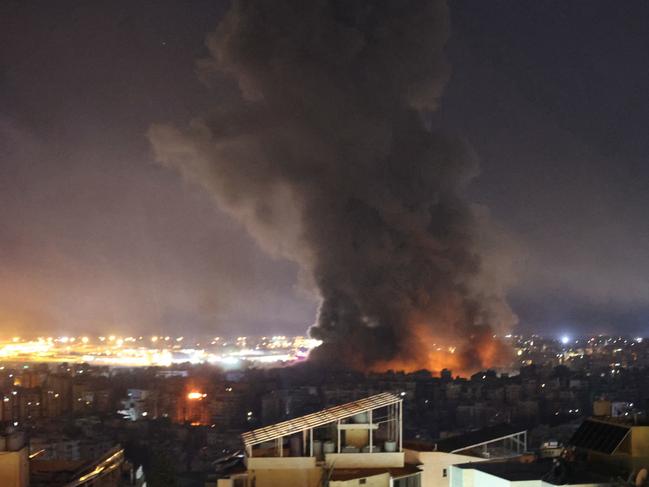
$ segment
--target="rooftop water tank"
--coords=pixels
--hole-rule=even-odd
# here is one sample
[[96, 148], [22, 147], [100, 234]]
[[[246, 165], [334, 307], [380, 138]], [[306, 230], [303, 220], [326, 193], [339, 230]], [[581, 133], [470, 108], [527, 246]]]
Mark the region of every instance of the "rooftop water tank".
[[333, 453], [335, 450], [335, 445], [333, 441], [325, 441], [322, 447], [325, 454], [329, 453]]
[[352, 417], [352, 421], [355, 423], [359, 424], [363, 424], [368, 423], [368, 414], [364, 412], [363, 413], [359, 413], [353, 416]]
[[385, 453], [386, 452], [396, 452], [396, 441], [394, 441], [388, 440], [390, 441], [385, 441], [384, 446]]

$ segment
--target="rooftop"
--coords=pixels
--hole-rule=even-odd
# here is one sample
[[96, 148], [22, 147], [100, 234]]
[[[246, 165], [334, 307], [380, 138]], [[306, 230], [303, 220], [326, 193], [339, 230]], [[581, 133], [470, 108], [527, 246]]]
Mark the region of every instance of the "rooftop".
[[383, 393], [326, 409], [293, 419], [247, 432], [241, 435], [246, 447], [297, 433], [309, 429], [321, 426], [365, 412], [378, 408], [400, 403], [403, 399], [391, 393]]
[[543, 480], [552, 485], [597, 483], [608, 481], [618, 473], [612, 471], [607, 475], [601, 472], [594, 472], [592, 465], [583, 463], [565, 463], [557, 465], [553, 464], [552, 460], [548, 459], [527, 463], [516, 461], [492, 461], [460, 464], [455, 466], [461, 469], [473, 469], [510, 481], [522, 481]]
[[412, 450], [421, 451], [437, 451], [449, 453], [454, 453], [485, 444], [501, 440], [514, 435], [525, 433], [526, 429], [506, 424], [502, 424], [443, 439], [436, 442], [426, 442], [408, 441], [404, 442], [404, 447]]

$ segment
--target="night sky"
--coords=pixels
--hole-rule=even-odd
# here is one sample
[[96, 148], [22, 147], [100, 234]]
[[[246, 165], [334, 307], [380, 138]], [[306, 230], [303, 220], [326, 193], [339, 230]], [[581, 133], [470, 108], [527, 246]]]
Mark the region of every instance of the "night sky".
[[[314, 320], [317, 299], [301, 288], [296, 264], [266, 255], [239, 224], [221, 212], [208, 192], [155, 161], [146, 133], [153, 123], [185, 124], [208, 105], [232, 95], [232, 83], [207, 87], [196, 75], [196, 60], [206, 57], [205, 35], [216, 27], [228, 4], [220, 1], [0, 1], [0, 333], [186, 333], [232, 334], [303, 333]], [[508, 295], [522, 331], [550, 333], [606, 332], [645, 333], [649, 330], [649, 139], [647, 133], [649, 114], [649, 3], [642, 1], [509, 1], [451, 0], [451, 39], [446, 50], [452, 74], [432, 123], [467, 140], [480, 159], [481, 173], [470, 188], [472, 200], [488, 209], [508, 237], [515, 280]]]

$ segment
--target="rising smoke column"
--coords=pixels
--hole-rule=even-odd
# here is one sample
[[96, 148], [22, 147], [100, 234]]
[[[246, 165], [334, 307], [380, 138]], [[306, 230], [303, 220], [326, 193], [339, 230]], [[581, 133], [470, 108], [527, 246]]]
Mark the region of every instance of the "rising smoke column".
[[476, 159], [462, 142], [427, 128], [427, 114], [435, 110], [449, 73], [442, 51], [449, 31], [447, 4], [436, 0], [236, 0], [207, 42], [211, 57], [199, 63], [201, 77], [236, 80], [238, 92], [215, 103], [207, 117], [194, 120], [186, 130], [156, 124], [148, 133], [158, 160], [206, 186], [213, 193], [222, 209], [241, 222], [266, 251], [299, 263], [305, 281], [316, 290], [322, 302], [311, 335], [324, 341], [313, 357], [335, 356], [336, 360], [358, 368], [383, 368], [394, 364], [410, 369], [441, 366], [433, 362], [432, 343], [458, 345], [451, 365], [467, 370], [489, 364], [495, 354], [491, 328], [505, 329], [515, 320], [505, 301], [503, 286], [487, 277], [478, 237], [486, 225], [463, 195], [468, 184], [477, 173]]

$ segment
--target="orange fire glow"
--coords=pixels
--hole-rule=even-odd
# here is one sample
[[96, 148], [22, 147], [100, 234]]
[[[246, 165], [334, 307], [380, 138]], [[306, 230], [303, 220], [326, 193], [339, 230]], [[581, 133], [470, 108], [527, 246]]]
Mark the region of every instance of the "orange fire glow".
[[464, 337], [455, 337], [452, 341], [435, 335], [432, 327], [421, 324], [412, 327], [411, 331], [412, 335], [405, 345], [400, 357], [391, 360], [378, 362], [371, 367], [371, 371], [380, 372], [390, 370], [412, 372], [425, 369], [437, 374], [443, 369], [449, 369], [455, 374], [466, 376], [483, 369], [505, 364], [510, 353], [504, 344], [492, 335], [489, 328], [482, 329], [476, 328], [478, 332], [472, 335]]
[[206, 397], [207, 395], [203, 393], [195, 391], [194, 391], [187, 393], [187, 398], [190, 400], [200, 400]]

